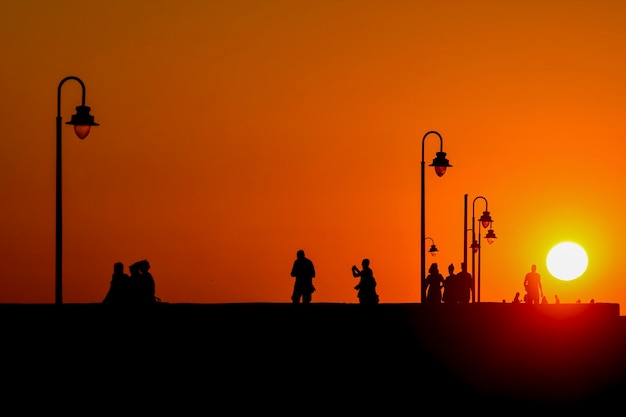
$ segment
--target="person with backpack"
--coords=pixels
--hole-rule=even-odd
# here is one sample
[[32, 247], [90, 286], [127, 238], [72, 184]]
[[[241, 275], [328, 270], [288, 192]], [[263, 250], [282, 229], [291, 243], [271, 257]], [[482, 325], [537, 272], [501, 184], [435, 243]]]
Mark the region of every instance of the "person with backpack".
[[293, 290], [291, 298], [294, 304], [309, 304], [312, 299], [312, 293], [316, 291], [312, 281], [316, 276], [314, 264], [310, 259], [305, 256], [305, 251], [301, 249], [297, 251], [295, 262], [294, 261], [290, 275], [295, 278]]

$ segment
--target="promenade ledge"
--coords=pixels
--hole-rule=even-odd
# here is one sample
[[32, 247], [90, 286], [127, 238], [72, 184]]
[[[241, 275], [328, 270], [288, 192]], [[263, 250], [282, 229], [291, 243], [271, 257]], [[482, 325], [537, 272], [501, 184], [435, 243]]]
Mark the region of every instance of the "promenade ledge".
[[[427, 401], [447, 402], [451, 394], [464, 404], [492, 411], [554, 406], [558, 410], [598, 410], [603, 406], [622, 402], [626, 391], [626, 318], [621, 316], [618, 303], [539, 305], [482, 302], [464, 305], [433, 305], [417, 303], [383, 304], [367, 307], [356, 304], [315, 303], [299, 306], [288, 303], [234, 303], [216, 304], [164, 303], [141, 307], [121, 307], [98, 304], [0, 304], [0, 328], [4, 357], [19, 362], [22, 370], [39, 375], [46, 388], [55, 381], [44, 377], [67, 373], [78, 391], [111, 376], [127, 375], [129, 363], [133, 371], [133, 385], [142, 384], [170, 398], [177, 395], [192, 399], [195, 392], [204, 401], [218, 403], [232, 397], [234, 392], [258, 402], [255, 410], [277, 411], [286, 397], [311, 393], [321, 410], [343, 405], [342, 411], [359, 411], [351, 396], [370, 391], [372, 402], [405, 409]], [[210, 390], [204, 382], [200, 394], [197, 383], [208, 379], [214, 382]]]

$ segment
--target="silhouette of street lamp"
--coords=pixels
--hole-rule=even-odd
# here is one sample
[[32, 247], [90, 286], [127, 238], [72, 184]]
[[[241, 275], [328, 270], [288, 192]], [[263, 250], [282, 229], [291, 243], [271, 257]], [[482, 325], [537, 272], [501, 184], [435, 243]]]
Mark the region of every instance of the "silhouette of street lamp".
[[[488, 209], [488, 200], [482, 196], [477, 196], [472, 203], [472, 250], [472, 277], [477, 279], [472, 280], [475, 284], [472, 293], [472, 302], [480, 302], [480, 252], [481, 254], [480, 230], [481, 226], [484, 228], [491, 227], [493, 220]], [[478, 230], [478, 238], [476, 237], [475, 230], [475, 202], [480, 199], [484, 200], [485, 204], [485, 210], [479, 219]], [[491, 228], [486, 237], [490, 245], [495, 238], [495, 234]], [[478, 254], [478, 276], [475, 275], [475, 258], [477, 252]], [[475, 297], [476, 288], [478, 292]]]
[[55, 253], [55, 304], [63, 304], [62, 289], [62, 128], [61, 105], [61, 93], [62, 87], [66, 81], [73, 80], [77, 81], [80, 85], [82, 89], [82, 104], [76, 107], [76, 112], [66, 124], [73, 125], [75, 133], [79, 139], [85, 139], [88, 135], [92, 126], [98, 126], [99, 124], [94, 122], [94, 117], [89, 114], [91, 108], [85, 105], [85, 100], [86, 90], [83, 81], [74, 76], [67, 76], [58, 84], [57, 105], [56, 130], [56, 212]]
[[433, 239], [429, 237], [424, 238], [432, 242], [432, 244], [428, 252], [434, 257], [437, 254], [438, 250]]
[[[478, 259], [477, 282], [477, 301], [480, 302], [481, 300], [481, 251], [482, 253], [480, 242], [481, 238], [480, 235], [480, 226], [485, 223], [479, 222], [478, 245]], [[485, 236], [489, 244], [492, 244], [496, 238], [495, 232], [490, 228]]]
[[428, 131], [423, 137], [422, 141], [421, 168], [421, 254], [421, 266], [420, 301], [425, 303], [426, 297], [426, 284], [425, 286], [426, 270], [425, 266], [426, 260], [426, 253], [425, 214], [425, 172], [424, 149], [425, 140], [430, 134], [434, 134], [438, 136], [440, 143], [440, 151], [436, 153], [436, 156], [433, 161], [429, 166], [433, 166], [436, 174], [439, 178], [444, 175], [448, 167], [452, 167], [449, 162], [444, 151], [443, 153], [443, 140], [440, 134], [435, 131]]

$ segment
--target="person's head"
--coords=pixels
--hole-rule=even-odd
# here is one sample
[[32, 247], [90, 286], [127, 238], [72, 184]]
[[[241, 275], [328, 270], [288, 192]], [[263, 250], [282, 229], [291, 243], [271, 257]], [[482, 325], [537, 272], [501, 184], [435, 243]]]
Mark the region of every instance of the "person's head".
[[454, 271], [454, 266], [453, 264], [449, 264], [448, 269], [448, 270], [451, 275]]
[[297, 251], [297, 258], [300, 259], [301, 259], [305, 258], [305, 254], [304, 250], [301, 249]]
[[436, 263], [432, 263], [430, 267], [429, 272], [434, 273], [438, 272], [438, 264]]
[[534, 263], [532, 266], [531, 264], [531, 270], [532, 272], [536, 272], [537, 267], [536, 266]]
[[462, 261], [461, 266], [462, 271], [466, 271], [466, 264], [467, 263], [463, 262]]
[[366, 258], [362, 260], [361, 264], [363, 268], [365, 268], [369, 267], [370, 261], [370, 260]]
[[138, 270], [143, 273], [148, 272], [149, 268], [150, 270], [150, 265], [148, 261], [144, 259], [145, 260], [142, 260], [137, 263], [138, 265]]
[[124, 271], [124, 264], [121, 262], [115, 262], [114, 265], [113, 269], [114, 273], [118, 274], [122, 274]]

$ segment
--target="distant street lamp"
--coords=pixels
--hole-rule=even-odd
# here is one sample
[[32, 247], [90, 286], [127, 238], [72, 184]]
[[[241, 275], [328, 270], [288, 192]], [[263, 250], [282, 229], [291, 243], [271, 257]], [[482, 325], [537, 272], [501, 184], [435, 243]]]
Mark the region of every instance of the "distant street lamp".
[[435, 131], [428, 131], [423, 137], [422, 141], [421, 168], [421, 253], [421, 263], [420, 302], [425, 302], [426, 298], [426, 286], [425, 282], [426, 276], [426, 270], [425, 266], [426, 260], [426, 255], [425, 210], [425, 172], [424, 149], [425, 140], [430, 134], [434, 134], [438, 136], [440, 143], [440, 151], [436, 153], [436, 156], [433, 161], [429, 166], [433, 166], [436, 174], [439, 178], [444, 175], [448, 167], [452, 167], [446, 157], [446, 153], [443, 150], [443, 140], [440, 134]]
[[438, 250], [433, 239], [429, 237], [424, 238], [427, 240], [431, 240], [432, 244], [428, 252], [434, 257], [437, 254]]
[[73, 80], [77, 81], [80, 85], [82, 89], [82, 105], [76, 107], [76, 113], [67, 124], [74, 126], [75, 133], [80, 139], [84, 139], [88, 136], [91, 126], [98, 126], [99, 124], [94, 122], [94, 117], [89, 114], [91, 108], [85, 105], [85, 99], [86, 91], [84, 83], [78, 77], [72, 76], [68, 76], [61, 81], [58, 86], [57, 103], [56, 132], [56, 202], [55, 267], [55, 304], [63, 304], [62, 289], [62, 128], [61, 105], [61, 90], [63, 85], [66, 81]]
[[[480, 241], [481, 239], [480, 234], [480, 230], [482, 222], [479, 222], [478, 245], [478, 259], [477, 282], [477, 300], [480, 304], [481, 300], [481, 253], [482, 251]], [[492, 244], [496, 238], [495, 232], [490, 228], [485, 237], [488, 243]]]
[[[493, 220], [488, 209], [488, 202], [486, 198], [482, 196], [477, 196], [472, 203], [472, 255], [472, 278], [477, 278], [473, 280], [476, 283], [472, 291], [472, 302], [480, 302], [480, 254], [481, 250], [480, 239], [480, 230], [481, 226], [484, 228], [491, 227]], [[476, 237], [475, 230], [475, 202], [480, 199], [485, 200], [485, 210], [479, 220], [478, 231], [478, 238]], [[491, 229], [488, 239], [488, 243], [491, 244], [495, 238], [495, 233]], [[478, 252], [478, 276], [475, 275], [475, 256]], [[476, 288], [478, 292], [475, 297]]]

